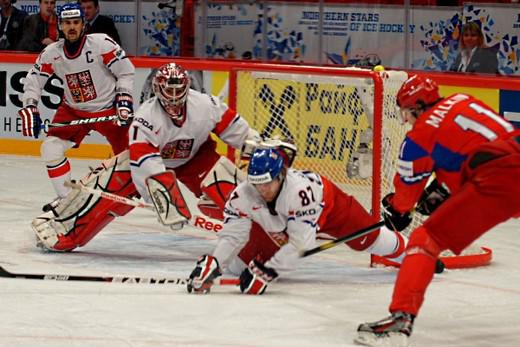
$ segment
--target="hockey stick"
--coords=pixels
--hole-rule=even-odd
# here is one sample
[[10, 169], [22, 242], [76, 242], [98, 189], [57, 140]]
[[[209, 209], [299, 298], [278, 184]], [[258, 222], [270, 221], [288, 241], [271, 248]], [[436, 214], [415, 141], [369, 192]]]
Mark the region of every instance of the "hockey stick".
[[[67, 181], [64, 184], [64, 185], [73, 189], [78, 189], [88, 193], [97, 195], [103, 198], [136, 207], [143, 208], [150, 210], [155, 211], [154, 205], [149, 203], [143, 202], [121, 196], [115, 194], [84, 186], [80, 184]], [[208, 222], [203, 222], [199, 221], [197, 216], [193, 216], [193, 218], [187, 221], [190, 226], [207, 231], [211, 230], [204, 228], [204, 224], [210, 223]], [[222, 229], [222, 225], [215, 222], [211, 222], [212, 226], [212, 230], [216, 232]], [[217, 226], [221, 226], [218, 229]]]
[[385, 221], [379, 221], [379, 222], [357, 231], [334, 240], [326, 242], [314, 248], [300, 252], [300, 257], [306, 257], [325, 250], [333, 247], [341, 243], [345, 243], [366, 235], [376, 230], [385, 225]]
[[[41, 129], [56, 128], [60, 127], [73, 126], [105, 122], [118, 120], [118, 115], [111, 115], [109, 116], [102, 116], [90, 118], [71, 120], [73, 121], [63, 122], [47, 123], [43, 122], [41, 125]], [[129, 119], [131, 118], [133, 117], [129, 117]]]
[[[188, 278], [149, 277], [133, 276], [82, 276], [74, 275], [52, 274], [13, 273], [0, 266], [0, 278], [7, 278], [32, 279], [40, 280], [61, 281], [72, 281], [95, 282], [127, 283], [136, 284], [147, 284], [156, 285], [161, 284], [184, 285], [188, 283]], [[220, 279], [216, 279], [214, 284], [221, 285], [239, 285], [241, 281], [237, 278], [222, 278]]]

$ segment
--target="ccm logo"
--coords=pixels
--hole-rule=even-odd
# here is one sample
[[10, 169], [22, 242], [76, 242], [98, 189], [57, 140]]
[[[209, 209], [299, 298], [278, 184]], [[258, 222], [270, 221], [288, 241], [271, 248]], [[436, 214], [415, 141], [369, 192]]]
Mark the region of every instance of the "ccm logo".
[[202, 217], [198, 216], [197, 215], [194, 222], [194, 226], [210, 231], [217, 232], [218, 232], [224, 227], [220, 224], [219, 224], [209, 221]]

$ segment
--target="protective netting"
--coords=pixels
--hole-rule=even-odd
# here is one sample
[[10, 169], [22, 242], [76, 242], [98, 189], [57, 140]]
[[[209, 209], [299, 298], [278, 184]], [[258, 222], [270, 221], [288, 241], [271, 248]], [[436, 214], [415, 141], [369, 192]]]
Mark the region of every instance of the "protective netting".
[[[368, 211], [379, 211], [379, 200], [373, 202], [373, 189], [379, 189], [379, 198], [392, 190], [392, 178], [395, 172], [395, 162], [400, 144], [407, 129], [400, 123], [395, 103], [395, 94], [408, 75], [403, 72], [381, 72], [384, 83], [384, 98], [377, 101], [374, 97], [374, 83], [371, 77], [349, 76], [349, 69], [345, 69], [335, 75], [323, 75], [292, 71], [287, 73], [279, 72], [239, 71], [237, 77], [237, 111], [256, 129], [265, 137], [279, 136], [292, 141], [298, 146], [298, 155], [293, 166], [297, 168], [312, 170], [326, 176], [349, 194], [355, 196]], [[371, 173], [365, 179], [358, 176], [351, 177], [347, 176], [347, 166], [362, 142], [367, 143], [369, 152], [373, 150], [373, 113], [375, 102], [382, 103], [383, 117], [382, 121], [383, 137], [381, 142], [383, 147], [381, 156], [373, 159], [373, 164], [381, 173], [381, 183], [375, 188]]]
[[[293, 67], [286, 72], [242, 70], [237, 72], [235, 93], [237, 110], [265, 139], [277, 136], [293, 141], [298, 146], [298, 153], [293, 167], [317, 172], [327, 177], [349, 194], [354, 196], [367, 210], [376, 215], [380, 214], [380, 200], [388, 193], [394, 191], [392, 182], [396, 169], [396, 163], [400, 146], [410, 126], [401, 124], [395, 100], [399, 88], [408, 77], [407, 73], [399, 71], [384, 71], [379, 73], [383, 80], [383, 98], [375, 97], [374, 81], [369, 71], [356, 68], [334, 69], [333, 73], [326, 74], [328, 68], [324, 68], [319, 73]], [[374, 179], [371, 166], [360, 169], [356, 176], [346, 169], [360, 151], [367, 153], [372, 159], [373, 166], [380, 174], [380, 180]], [[412, 225], [403, 232], [407, 235], [427, 218], [415, 212]], [[381, 154], [377, 155], [374, 149], [373, 133], [381, 133]], [[374, 122], [374, 112], [376, 104], [380, 104], [382, 108], [381, 122]], [[483, 252], [480, 247], [472, 246], [463, 254], [477, 254]], [[444, 252], [443, 256], [453, 256], [452, 252]], [[376, 131], [377, 124], [381, 124], [381, 132]], [[366, 71], [364, 76], [359, 76], [359, 71]], [[363, 150], [363, 143], [368, 147]]]

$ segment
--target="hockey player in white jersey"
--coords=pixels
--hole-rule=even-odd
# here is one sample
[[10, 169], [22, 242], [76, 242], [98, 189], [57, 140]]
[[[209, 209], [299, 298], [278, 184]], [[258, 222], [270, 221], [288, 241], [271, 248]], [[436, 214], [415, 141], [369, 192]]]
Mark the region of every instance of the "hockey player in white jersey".
[[[259, 148], [254, 151], [248, 167], [247, 181], [241, 183], [232, 193], [226, 205], [224, 228], [219, 234], [217, 246], [211, 255], [207, 254], [200, 257], [190, 277], [188, 292], [203, 293], [209, 292], [214, 279], [226, 271], [236, 274], [240, 273], [240, 291], [249, 294], [262, 294], [269, 283], [280, 275], [294, 269], [299, 262], [299, 252], [315, 247], [316, 237], [337, 238], [373, 224], [376, 222], [354, 198], [346, 194], [326, 178], [310, 171], [300, 171], [288, 168], [287, 152], [282, 148]], [[402, 235], [384, 227], [362, 237], [346, 243], [352, 249], [387, 257], [396, 262], [400, 263], [406, 242]]]
[[[216, 142], [210, 137], [212, 133], [232, 147], [242, 150], [246, 143], [257, 143], [260, 138], [257, 131], [250, 128], [247, 122], [235, 111], [212, 95], [204, 94], [190, 88], [190, 79], [186, 70], [174, 63], [168, 63], [159, 68], [152, 82], [155, 96], [143, 103], [137, 111], [129, 132], [130, 140], [130, 160], [132, 179], [138, 191], [145, 200], [154, 203], [158, 212], [164, 206], [170, 205], [171, 209], [164, 210], [175, 212], [176, 206], [183, 202], [172, 203], [178, 198], [176, 180], [180, 181], [197, 197], [201, 197], [198, 206], [202, 213], [221, 220], [225, 201], [240, 180], [240, 173], [229, 160], [216, 152]], [[159, 212], [159, 218], [165, 224], [171, 224], [166, 220], [170, 217]], [[163, 194], [153, 193], [163, 185]]]
[[[161, 223], [175, 229], [182, 227], [192, 216], [179, 188], [177, 178], [182, 182], [198, 197], [205, 196], [199, 203], [200, 210], [211, 217], [221, 217], [225, 201], [240, 180], [240, 172], [230, 160], [215, 153], [215, 142], [209, 137], [212, 132], [228, 144], [247, 152], [251, 146], [259, 141], [259, 135], [234, 111], [214, 97], [189, 89], [190, 80], [186, 70], [171, 62], [159, 68], [153, 80], [155, 96], [144, 102], [136, 112], [129, 131], [130, 139], [130, 148], [100, 165], [97, 169], [80, 180], [79, 184], [85, 187], [130, 198], [140, 195], [148, 202], [153, 203]], [[116, 217], [126, 215], [134, 207], [112, 199], [96, 196], [81, 190], [73, 190], [52, 211], [44, 213], [32, 222], [32, 227], [36, 234], [40, 246], [51, 251], [70, 251], [87, 243]]]
[[48, 175], [58, 196], [57, 200], [44, 206], [44, 211], [56, 205], [58, 200], [69, 193], [70, 188], [64, 186], [64, 182], [71, 179], [70, 161], [65, 157], [65, 151], [80, 144], [90, 131], [95, 130], [107, 138], [115, 155], [128, 148], [128, 129], [129, 117], [133, 112], [133, 101], [131, 96], [133, 89], [134, 67], [120, 46], [105, 34], [96, 34], [84, 35], [84, 14], [79, 4], [70, 3], [62, 6], [58, 17], [60, 28], [66, 38], [47, 46], [41, 53], [25, 79], [23, 98], [23, 107], [18, 113], [22, 120], [22, 135], [38, 138], [42, 128], [38, 105], [42, 91], [49, 77], [54, 74], [62, 80], [64, 85], [64, 94], [62, 102], [53, 118], [53, 122], [66, 122], [81, 119], [117, 115], [117, 121], [77, 125], [49, 129], [41, 147], [41, 154], [47, 168]]

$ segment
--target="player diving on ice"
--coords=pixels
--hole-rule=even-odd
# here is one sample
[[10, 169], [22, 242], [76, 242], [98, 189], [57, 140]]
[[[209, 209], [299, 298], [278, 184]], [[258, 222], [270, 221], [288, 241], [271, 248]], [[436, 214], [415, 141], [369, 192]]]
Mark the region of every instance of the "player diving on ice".
[[[198, 204], [200, 211], [214, 218], [222, 217], [222, 211], [228, 196], [240, 181], [240, 172], [229, 159], [220, 156], [216, 151], [216, 144], [209, 134], [216, 135], [227, 144], [244, 152], [251, 152], [248, 143], [259, 143], [260, 137], [239, 114], [215, 97], [190, 89], [190, 79], [186, 70], [174, 63], [168, 63], [159, 68], [153, 80], [153, 85], [155, 96], [143, 103], [136, 112], [129, 131], [130, 149], [104, 162], [100, 167], [89, 174], [78, 183], [83, 186], [129, 198], [141, 196], [145, 201], [154, 205], [160, 221], [174, 229], [181, 228], [192, 216], [180, 192], [177, 179], [184, 184], [199, 200]], [[36, 218], [32, 224], [41, 246], [49, 250], [68, 251], [84, 245], [115, 217], [124, 215], [133, 209], [131, 205], [94, 195], [83, 189], [75, 189], [61, 201], [55, 209]]]
[[[295, 153], [295, 146], [282, 143], [278, 147], [268, 146], [255, 149], [248, 165], [247, 181], [242, 182], [232, 193], [225, 207], [224, 227], [218, 235], [218, 242], [212, 254], [200, 256], [189, 280], [188, 292], [203, 293], [209, 292], [214, 280], [225, 271], [240, 276], [240, 291], [249, 294], [262, 294], [269, 283], [281, 275], [294, 269], [300, 261], [300, 252], [315, 247], [317, 237], [335, 239], [371, 225], [377, 221], [358, 202], [355, 198], [345, 193], [325, 177], [309, 171], [301, 171], [289, 168]], [[401, 261], [405, 247], [405, 238], [401, 234], [383, 227], [380, 229], [347, 243], [350, 248], [387, 257], [397, 263]]]

